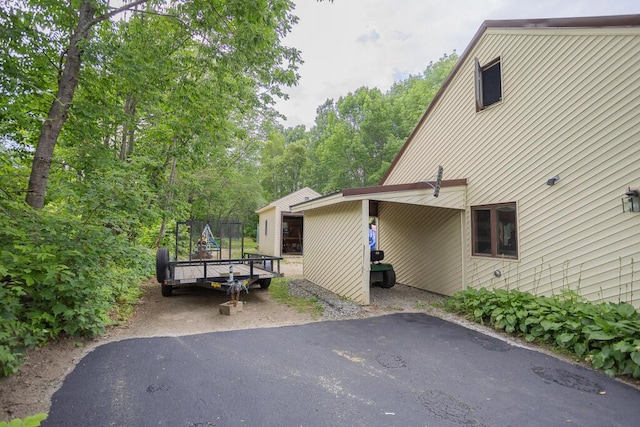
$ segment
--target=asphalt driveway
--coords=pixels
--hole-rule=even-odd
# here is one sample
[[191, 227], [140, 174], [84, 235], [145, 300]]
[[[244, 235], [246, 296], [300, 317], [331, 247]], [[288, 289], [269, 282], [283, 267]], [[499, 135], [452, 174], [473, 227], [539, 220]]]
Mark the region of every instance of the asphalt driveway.
[[401, 313], [365, 319], [321, 322], [298, 326], [218, 332], [190, 336], [132, 339], [106, 344], [89, 353], [76, 367], [53, 397], [51, 410], [44, 426], [433, 426], [636, 426], [640, 417], [640, 391], [595, 372], [560, 361], [547, 355], [513, 346], [502, 341], [422, 313]]

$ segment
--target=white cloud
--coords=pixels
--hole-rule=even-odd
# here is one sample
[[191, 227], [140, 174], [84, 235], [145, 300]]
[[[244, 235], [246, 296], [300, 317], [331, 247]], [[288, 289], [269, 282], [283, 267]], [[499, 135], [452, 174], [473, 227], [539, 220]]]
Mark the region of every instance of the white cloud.
[[429, 63], [455, 51], [462, 53], [484, 20], [613, 15], [640, 13], [640, 6], [636, 0], [603, 1], [599, 0], [458, 0], [438, 1], [412, 0], [339, 0], [319, 2], [315, 0], [297, 0], [295, 13], [301, 19], [284, 43], [302, 51], [304, 63], [300, 68], [301, 80], [298, 87], [286, 89], [291, 99], [277, 103], [276, 109], [287, 116], [286, 126], [304, 125], [313, 126], [317, 108], [328, 99], [336, 99], [363, 86], [388, 90], [393, 82], [424, 71]]

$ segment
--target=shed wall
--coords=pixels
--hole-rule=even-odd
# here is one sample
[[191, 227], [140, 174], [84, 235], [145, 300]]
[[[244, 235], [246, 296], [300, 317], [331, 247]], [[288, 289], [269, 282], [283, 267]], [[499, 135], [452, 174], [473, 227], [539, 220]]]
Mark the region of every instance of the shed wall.
[[[611, 29], [491, 29], [487, 30], [429, 115], [415, 134], [384, 184], [407, 183], [427, 179], [442, 163], [446, 179], [467, 178], [467, 209], [465, 217], [467, 284], [474, 287], [517, 288], [537, 294], [558, 293], [561, 288], [575, 289], [591, 300], [626, 300], [640, 306], [640, 292], [630, 293], [640, 280], [640, 214], [622, 213], [621, 198], [628, 186], [640, 188], [640, 29], [634, 28]], [[470, 238], [471, 226], [469, 206], [516, 201], [518, 209], [519, 259], [514, 261], [471, 256]], [[479, 112], [474, 111], [474, 58], [484, 65], [499, 56], [502, 64], [503, 102]], [[559, 174], [562, 179], [553, 186], [546, 186], [547, 179]], [[502, 270], [501, 278], [494, 277], [494, 270]]]
[[259, 243], [258, 247], [261, 254], [273, 256], [279, 256], [279, 253], [276, 253], [276, 240], [279, 228], [280, 215], [276, 215], [276, 207], [260, 213], [259, 220], [260, 225], [258, 230], [259, 236]]
[[450, 295], [463, 289], [463, 259], [461, 219], [465, 212], [457, 210], [392, 203], [381, 203], [379, 209], [379, 248], [385, 251], [385, 260], [394, 266], [397, 282], [445, 295]]
[[[282, 212], [290, 212], [290, 206], [321, 196], [311, 188], [306, 187], [281, 198], [271, 203], [267, 206], [259, 210], [259, 221], [261, 228], [259, 242], [259, 252], [265, 255], [278, 256], [282, 256]], [[264, 233], [264, 221], [268, 221], [268, 231], [266, 237]]]
[[305, 212], [304, 233], [304, 275], [306, 279], [337, 294], [363, 304], [369, 304], [369, 286], [363, 286], [363, 278], [366, 274], [368, 284], [369, 269], [364, 269], [363, 265], [368, 267], [369, 253], [366, 231], [366, 218], [363, 224], [363, 203], [359, 201], [352, 201], [311, 210]]

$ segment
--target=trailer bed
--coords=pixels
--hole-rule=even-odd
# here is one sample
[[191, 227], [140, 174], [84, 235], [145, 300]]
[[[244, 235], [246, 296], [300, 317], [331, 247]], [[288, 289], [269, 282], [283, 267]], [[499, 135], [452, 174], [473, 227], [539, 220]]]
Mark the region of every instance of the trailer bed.
[[235, 280], [242, 280], [248, 278], [261, 279], [265, 279], [274, 277], [274, 272], [260, 268], [254, 265], [252, 270], [251, 265], [243, 264], [227, 264], [207, 263], [207, 264], [187, 262], [183, 264], [179, 263], [175, 264], [174, 278], [173, 283], [176, 284], [200, 283], [204, 281], [219, 282], [229, 281], [229, 267], [233, 266], [233, 272]]
[[257, 286], [264, 289], [268, 288], [272, 278], [281, 276], [280, 269], [280, 262], [283, 258], [251, 254], [245, 254], [245, 258], [225, 260], [195, 260], [173, 261], [169, 260], [169, 254], [167, 248], [159, 248], [156, 257], [156, 271], [157, 279], [161, 286], [162, 296], [171, 296], [174, 288], [190, 286], [199, 286], [217, 289], [227, 289], [239, 283], [247, 288]]

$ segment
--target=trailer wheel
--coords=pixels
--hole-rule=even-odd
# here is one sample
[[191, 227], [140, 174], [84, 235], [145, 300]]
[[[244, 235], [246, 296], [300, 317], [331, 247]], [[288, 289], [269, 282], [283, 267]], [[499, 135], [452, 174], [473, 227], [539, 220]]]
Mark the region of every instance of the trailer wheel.
[[266, 278], [268, 279], [259, 279], [258, 282], [260, 286], [261, 289], [268, 289], [271, 283], [271, 278]]
[[162, 284], [168, 279], [169, 255], [168, 248], [160, 247], [162, 248], [158, 248], [156, 255], [156, 277], [158, 282]]
[[396, 276], [394, 270], [390, 269], [392, 270], [388, 270], [384, 271], [383, 276], [383, 282], [379, 284], [380, 287], [385, 288], [390, 288], [394, 286], [396, 281]]

